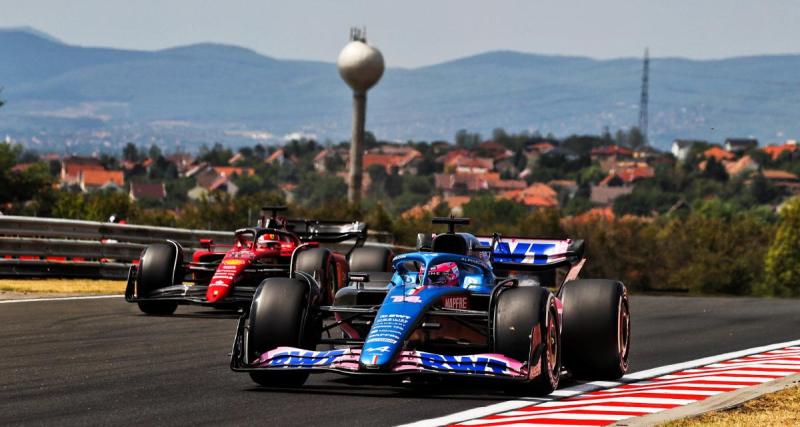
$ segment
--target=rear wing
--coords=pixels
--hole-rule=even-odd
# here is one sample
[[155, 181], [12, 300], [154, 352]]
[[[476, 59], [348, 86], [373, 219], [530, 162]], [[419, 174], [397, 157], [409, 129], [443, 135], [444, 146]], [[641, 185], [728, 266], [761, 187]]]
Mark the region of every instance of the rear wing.
[[355, 221], [351, 222], [341, 221], [299, 220], [293, 219], [286, 219], [286, 225], [287, 229], [295, 234], [303, 241], [312, 241], [324, 243], [338, 243], [349, 240], [355, 239], [357, 244], [363, 243], [367, 237], [367, 226], [364, 222]]
[[481, 236], [476, 236], [480, 244], [486, 251], [490, 251], [490, 261], [494, 269], [503, 270], [543, 270], [563, 266], [572, 266], [582, 261], [584, 250], [584, 241], [568, 239], [540, 239], [516, 237], [503, 237], [496, 235], [491, 237]]

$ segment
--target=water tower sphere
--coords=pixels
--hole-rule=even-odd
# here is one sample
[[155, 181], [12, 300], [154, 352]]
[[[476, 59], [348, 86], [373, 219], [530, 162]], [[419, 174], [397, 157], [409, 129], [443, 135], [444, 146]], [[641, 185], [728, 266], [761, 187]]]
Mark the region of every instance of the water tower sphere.
[[376, 84], [383, 74], [384, 68], [384, 62], [382, 54], [375, 48], [361, 41], [350, 41], [343, 49], [339, 55], [337, 62], [340, 75], [345, 82], [357, 93], [364, 93], [375, 84]]

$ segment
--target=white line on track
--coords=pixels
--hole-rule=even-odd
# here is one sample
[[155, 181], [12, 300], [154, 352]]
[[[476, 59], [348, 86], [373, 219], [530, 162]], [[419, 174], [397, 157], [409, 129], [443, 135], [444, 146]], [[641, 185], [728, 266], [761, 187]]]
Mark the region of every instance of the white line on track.
[[82, 296], [64, 297], [42, 298], [17, 299], [9, 300], [0, 300], [0, 304], [15, 303], [43, 302], [61, 301], [80, 300], [102, 299], [115, 298], [122, 298], [124, 295], [94, 295], [90, 296]]
[[578, 395], [626, 383], [638, 381], [719, 362], [797, 345], [800, 345], [800, 340], [785, 342], [756, 347], [658, 367], [633, 373], [623, 377], [620, 382], [594, 382], [579, 384], [575, 386], [558, 390], [549, 396], [542, 398], [523, 398], [471, 409], [440, 417], [418, 421], [400, 426], [401, 427], [426, 427], [448, 425], [507, 411], [511, 411], [520, 408], [545, 402]]

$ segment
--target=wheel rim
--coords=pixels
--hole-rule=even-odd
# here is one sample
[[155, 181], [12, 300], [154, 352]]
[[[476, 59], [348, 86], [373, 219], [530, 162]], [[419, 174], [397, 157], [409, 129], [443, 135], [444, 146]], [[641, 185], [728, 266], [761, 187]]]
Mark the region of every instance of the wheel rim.
[[558, 363], [558, 333], [555, 323], [555, 314], [551, 311], [548, 317], [546, 336], [546, 345], [547, 367], [548, 372], [550, 375], [551, 379], [555, 380], [560, 373]]
[[630, 342], [630, 317], [628, 304], [626, 297], [621, 297], [618, 304], [618, 338], [617, 342], [620, 359], [621, 368], [626, 369]]
[[332, 304], [334, 300], [336, 289], [336, 282], [335, 271], [333, 263], [328, 262], [325, 273], [326, 275], [325, 281], [328, 289], [328, 297], [329, 299], [328, 304]]

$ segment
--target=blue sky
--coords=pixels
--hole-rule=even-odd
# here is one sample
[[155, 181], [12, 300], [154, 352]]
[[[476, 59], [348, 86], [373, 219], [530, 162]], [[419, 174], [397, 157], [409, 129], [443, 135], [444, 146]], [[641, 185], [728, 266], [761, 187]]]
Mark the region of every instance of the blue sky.
[[389, 66], [417, 67], [486, 51], [500, 49], [549, 54], [578, 55], [602, 58], [641, 56], [644, 47], [649, 46], [653, 57], [676, 56], [695, 58], [716, 58], [746, 55], [800, 52], [800, 0], [663, 0], [509, 1], [439, 0], [367, 1], [345, 0], [311, 1], [223, 0], [0, 0], [0, 27], [29, 25], [72, 44], [142, 49], [157, 49], [208, 41], [241, 45], [274, 57], [333, 61], [347, 38], [349, 26], [367, 26], [369, 41], [381, 48]]

